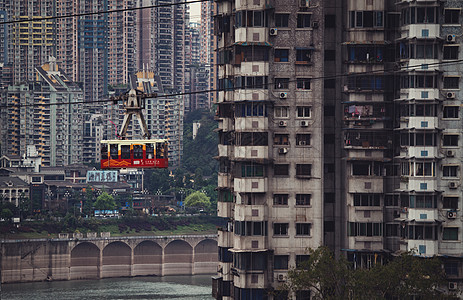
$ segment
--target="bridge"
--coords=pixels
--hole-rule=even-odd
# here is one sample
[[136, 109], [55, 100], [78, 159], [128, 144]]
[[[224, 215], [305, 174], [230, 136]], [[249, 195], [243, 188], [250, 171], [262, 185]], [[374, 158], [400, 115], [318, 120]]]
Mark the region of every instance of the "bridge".
[[44, 239], [18, 240], [2, 240], [0, 257], [1, 283], [53, 280], [94, 279], [113, 277], [182, 275], [211, 274], [216, 273], [218, 258], [217, 235], [185, 235], [183, 236], [142, 236], [120, 237], [99, 237]]

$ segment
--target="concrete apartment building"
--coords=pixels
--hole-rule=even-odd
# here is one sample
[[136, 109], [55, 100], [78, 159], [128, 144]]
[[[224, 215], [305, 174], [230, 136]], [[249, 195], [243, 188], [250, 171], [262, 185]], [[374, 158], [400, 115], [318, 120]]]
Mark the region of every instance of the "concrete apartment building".
[[[305, 258], [307, 248], [327, 245], [338, 255], [345, 255], [355, 267], [368, 268], [399, 251], [414, 251], [422, 257], [443, 256], [443, 267], [449, 279], [448, 291], [462, 286], [462, 226], [461, 133], [461, 72], [460, 67], [462, 24], [462, 1], [388, 1], [384, 0], [306, 1], [242, 1], [217, 1], [216, 25], [219, 84], [217, 120], [219, 124], [219, 216], [228, 218], [228, 226], [219, 230], [219, 267], [213, 290], [216, 299], [269, 299], [279, 296], [270, 293], [286, 280], [287, 270]], [[298, 299], [311, 296], [307, 290], [293, 295]]]

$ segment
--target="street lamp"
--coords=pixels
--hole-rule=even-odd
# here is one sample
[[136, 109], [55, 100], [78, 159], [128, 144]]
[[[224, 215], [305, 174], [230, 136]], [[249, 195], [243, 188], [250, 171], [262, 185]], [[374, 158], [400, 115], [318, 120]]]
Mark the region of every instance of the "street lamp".
[[183, 209], [184, 210], [185, 210], [185, 206], [183, 200], [183, 198], [185, 194], [185, 191], [182, 187], [179, 192], [181, 196], [181, 206]]
[[69, 191], [70, 190], [66, 190], [65, 194], [64, 195], [66, 199], [66, 214], [68, 211], [68, 204], [69, 198], [71, 195]]

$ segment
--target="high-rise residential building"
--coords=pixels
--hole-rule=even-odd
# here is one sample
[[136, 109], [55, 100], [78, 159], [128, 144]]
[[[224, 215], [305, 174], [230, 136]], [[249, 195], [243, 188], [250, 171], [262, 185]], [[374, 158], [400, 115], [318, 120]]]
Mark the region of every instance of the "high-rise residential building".
[[8, 87], [2, 94], [2, 103], [7, 109], [2, 109], [2, 154], [13, 156], [24, 156], [28, 146], [35, 145], [38, 154], [42, 159], [42, 166], [60, 166], [82, 162], [82, 102], [83, 98], [82, 89], [59, 70], [54, 58], [50, 56], [50, 62], [36, 68], [36, 80]]
[[206, 66], [206, 70], [208, 74], [207, 78], [208, 82], [207, 88], [210, 92], [207, 93], [207, 100], [206, 107], [210, 109], [217, 96], [216, 90], [218, 82], [217, 70], [216, 66], [217, 62], [217, 54], [215, 50], [217, 47], [217, 37], [214, 33], [214, 20], [213, 18], [216, 13], [217, 3], [210, 1], [201, 2], [201, 13], [200, 36], [201, 42], [200, 62]]
[[271, 289], [276, 289], [286, 276], [289, 268], [296, 266], [307, 257], [306, 249], [323, 245], [323, 180], [324, 176], [323, 119], [323, 81], [311, 78], [322, 78], [324, 74], [324, 31], [322, 26], [324, 5], [321, 1], [312, 7], [300, 2], [274, 1], [270, 7], [265, 0], [217, 1], [216, 32], [218, 36], [218, 72], [219, 76], [218, 109], [217, 113], [219, 136], [218, 215], [229, 220], [229, 225], [218, 232], [220, 275], [219, 286], [224, 296], [230, 297], [233, 293], [235, 299], [263, 299]]
[[[35, 74], [35, 68], [45, 63], [51, 55], [56, 56], [56, 20], [45, 20], [44, 17], [49, 17], [54, 16], [54, 1], [24, 0], [5, 0], [0, 3], [0, 11], [3, 11], [3, 20], [13, 22], [2, 26], [2, 52], [7, 56], [2, 58], [2, 63], [6, 61], [12, 64], [12, 79], [14, 84], [18, 84], [29, 80], [30, 81], [34, 80]], [[19, 22], [24, 20], [26, 22]]]
[[447, 290], [459, 287], [462, 277], [462, 221], [460, 211], [462, 206], [461, 137], [463, 131], [461, 109], [461, 78], [460, 69], [463, 1], [358, 1], [354, 0], [302, 1], [298, 2], [229, 0], [217, 2], [216, 24], [219, 84], [218, 102], [219, 141], [218, 214], [228, 220], [228, 226], [219, 231], [219, 271], [214, 284], [214, 294], [217, 299], [276, 298], [275, 289], [286, 280], [287, 271], [306, 258], [306, 249], [326, 244], [338, 255], [345, 255], [355, 268], [368, 268], [391, 258], [391, 254], [398, 251], [413, 251], [421, 257], [440, 256], [450, 283]]

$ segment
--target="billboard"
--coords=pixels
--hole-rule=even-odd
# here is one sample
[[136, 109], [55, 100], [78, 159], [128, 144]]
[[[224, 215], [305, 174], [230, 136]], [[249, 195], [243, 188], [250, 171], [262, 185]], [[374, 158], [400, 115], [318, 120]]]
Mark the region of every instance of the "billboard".
[[93, 182], [118, 182], [118, 171], [114, 171], [112, 170], [110, 171], [88, 171], [87, 174], [86, 182], [88, 183]]

